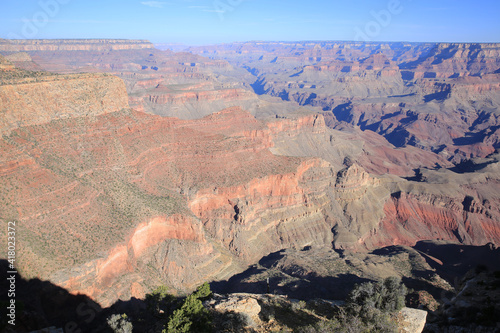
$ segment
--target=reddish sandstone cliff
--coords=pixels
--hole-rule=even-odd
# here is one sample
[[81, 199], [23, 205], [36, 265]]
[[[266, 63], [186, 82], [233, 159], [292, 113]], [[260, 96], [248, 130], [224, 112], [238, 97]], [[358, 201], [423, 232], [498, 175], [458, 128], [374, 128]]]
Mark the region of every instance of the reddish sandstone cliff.
[[93, 117], [98, 115], [115, 111], [128, 107], [128, 101], [125, 86], [119, 78], [107, 75], [93, 74], [81, 74], [83, 75], [46, 76], [35, 79], [23, 78], [9, 80], [0, 85], [0, 132], [5, 132], [21, 126], [26, 126], [46, 123], [52, 120], [74, 117], [87, 116]]
[[[23, 255], [19, 261], [19, 270], [28, 276], [47, 278], [75, 292], [85, 292], [106, 305], [120, 298], [141, 297], [155, 285], [166, 283], [172, 288], [186, 290], [205, 280], [226, 278], [265, 255], [283, 248], [313, 246], [361, 249], [397, 243], [409, 244], [425, 237], [434, 230], [439, 230], [438, 237], [479, 244], [485, 241], [499, 242], [497, 223], [499, 212], [472, 204], [466, 207], [442, 206], [437, 200], [420, 205], [426, 194], [421, 190], [415, 195], [390, 196], [398, 190], [412, 193], [411, 183], [392, 177], [373, 177], [356, 164], [339, 170], [321, 159], [277, 156], [270, 153], [271, 134], [281, 130], [293, 132], [318, 125], [318, 117], [304, 116], [295, 123], [286, 118], [280, 126], [277, 119], [267, 126], [240, 109], [233, 108], [193, 121], [164, 118], [131, 111], [113, 112], [92, 118], [71, 118], [43, 125], [21, 127], [2, 139], [2, 157], [0, 168], [5, 191], [1, 201], [7, 203], [6, 217], [17, 221], [20, 229], [19, 248]], [[452, 220], [462, 213], [479, 218], [468, 228], [459, 220]], [[489, 195], [492, 207], [497, 201]], [[413, 211], [422, 211], [413, 219]], [[402, 229], [407, 238], [399, 237]], [[398, 225], [394, 232], [390, 225]]]
[[[326, 247], [361, 250], [393, 244], [413, 244], [420, 239], [441, 238], [471, 244], [500, 243], [500, 212], [498, 156], [474, 165], [476, 172], [444, 170], [421, 170], [409, 180], [385, 173], [392, 172], [407, 176], [412, 168], [445, 166], [446, 160], [430, 152], [411, 147], [397, 149], [375, 133], [367, 131], [341, 132], [327, 128], [324, 116], [308, 111], [261, 121], [239, 107], [228, 108], [194, 120], [163, 117], [127, 109], [123, 84], [115, 76], [89, 75], [53, 76], [46, 75], [5, 83], [0, 88], [18, 95], [4, 94], [2, 108], [10, 113], [0, 143], [1, 219], [16, 221], [19, 229], [19, 271], [28, 277], [35, 276], [53, 281], [75, 293], [83, 292], [107, 306], [118, 299], [142, 296], [159, 284], [166, 284], [175, 291], [184, 292], [207, 280], [228, 278], [268, 254], [285, 248]], [[370, 103], [382, 117], [395, 113], [402, 105]], [[429, 113], [425, 115], [404, 114], [430, 124], [440, 121], [439, 115]], [[141, 90], [158, 84], [155, 77], [144, 81]], [[372, 66], [386, 66], [384, 58], [370, 60]], [[197, 81], [194, 90], [207, 88]], [[5, 71], [13, 70], [8, 62], [4, 62]], [[179, 86], [163, 86], [167, 92]]]

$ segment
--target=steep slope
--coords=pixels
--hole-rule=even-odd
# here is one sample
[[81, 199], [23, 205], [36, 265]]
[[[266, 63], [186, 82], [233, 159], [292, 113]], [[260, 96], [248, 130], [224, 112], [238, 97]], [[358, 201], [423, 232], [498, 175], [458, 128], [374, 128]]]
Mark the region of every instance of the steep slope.
[[[199, 118], [227, 107], [241, 105], [256, 112], [258, 108], [271, 109], [267, 102], [262, 101], [239, 81], [225, 75], [230, 72], [245, 73], [245, 71], [235, 69], [225, 61], [208, 59], [191, 54], [156, 50], [149, 41], [137, 40], [108, 40], [91, 39], [87, 40], [0, 40], [0, 52], [7, 57], [22, 60], [22, 54], [36, 62], [41, 69], [62, 74], [89, 72], [104, 72], [113, 74], [123, 79], [127, 88], [130, 106], [136, 109], [165, 116], [173, 116], [183, 119]], [[33, 62], [19, 61], [15, 64], [26, 69], [33, 69]]]
[[18, 127], [45, 123], [55, 119], [84, 116], [95, 116], [128, 107], [128, 99], [123, 81], [116, 77], [103, 74], [79, 74], [75, 75], [54, 75], [40, 76], [35, 79], [29, 77], [4, 80], [0, 83], [0, 134]]
[[[438, 236], [471, 244], [498, 243], [498, 212], [494, 210], [470, 213], [463, 208], [451, 206], [438, 207], [446, 215], [455, 212], [483, 219], [482, 233], [461, 227], [455, 235], [457, 225], [437, 224], [430, 215], [415, 230], [399, 204], [399, 215], [395, 218], [384, 210], [384, 203], [392, 204], [391, 191], [396, 185], [384, 184], [387, 180], [374, 178], [355, 165], [336, 173], [328, 163], [320, 160], [279, 157], [269, 153], [269, 131], [248, 114], [238, 110], [227, 110], [194, 123], [125, 111], [101, 115], [94, 120], [81, 118], [54, 121], [46, 125], [16, 129], [2, 141], [2, 171], [4, 219], [17, 221], [19, 232], [20, 269], [25, 275], [46, 277], [74, 292], [84, 292], [106, 305], [118, 298], [139, 297], [160, 281], [180, 290], [190, 289], [202, 281], [227, 277], [271, 252], [284, 248], [329, 247], [360, 249], [365, 247], [412, 242], [429, 237], [424, 228], [443, 230]], [[399, 226], [408, 235], [404, 240], [388, 227], [388, 223]], [[436, 200], [423, 207], [424, 212], [433, 212]], [[410, 188], [415, 186], [403, 183], [396, 186]], [[427, 200], [425, 195], [414, 200]]]
[[452, 44], [448, 43], [430, 44], [322, 42], [287, 43], [248, 43], [192, 48], [192, 52], [210, 56], [211, 58], [228, 60], [231, 64], [245, 68], [256, 77], [252, 87], [259, 94], [267, 94], [305, 106], [315, 107], [324, 111], [328, 126], [343, 129], [348, 124], [383, 135], [389, 142], [398, 147], [412, 146], [439, 154], [441, 158], [457, 163], [472, 157], [484, 157], [494, 152], [498, 147], [498, 112], [500, 104], [499, 95], [500, 44]]
[[[229, 278], [270, 253], [287, 248], [302, 249], [307, 247], [364, 250], [389, 245], [413, 245], [421, 239], [443, 239], [475, 245], [500, 244], [499, 176], [497, 156], [452, 168], [444, 158], [416, 147], [395, 148], [374, 132], [357, 130], [340, 131], [329, 128], [328, 118], [307, 110], [260, 120], [240, 107], [231, 107], [212, 113], [209, 105], [205, 111], [210, 115], [190, 120], [154, 115], [127, 108], [125, 90], [119, 78], [100, 74], [56, 75], [18, 70], [0, 57], [2, 84], [18, 97], [3, 94], [2, 109], [9, 113], [0, 143], [1, 220], [17, 222], [18, 270], [25, 276], [48, 279], [76, 293], [85, 293], [106, 306], [121, 298], [140, 297], [161, 283], [180, 293], [191, 289], [203, 281]], [[386, 58], [372, 57], [367, 66], [385, 66]]]
[[[272, 145], [269, 130], [249, 114], [239, 109], [230, 109], [193, 122], [148, 115], [128, 110], [116, 111], [106, 107], [113, 95], [100, 94], [98, 113], [76, 113], [63, 117], [64, 103], [44, 107], [47, 116], [34, 125], [20, 124], [2, 137], [2, 201], [4, 208], [1, 219], [17, 221], [19, 236], [18, 243], [20, 256], [18, 269], [26, 275], [48, 278], [74, 292], [83, 292], [104, 304], [109, 304], [118, 298], [141, 297], [153, 286], [165, 282], [172, 287], [186, 290], [205, 280], [225, 276], [239, 270], [238, 256], [225, 246], [222, 236], [213, 241], [216, 236], [205, 220], [205, 227], [187, 208], [200, 202], [200, 194], [217, 187], [241, 192], [235, 196], [262, 198], [262, 215], [273, 204], [278, 218], [285, 207], [299, 205], [298, 219], [304, 210], [298, 181], [303, 163], [300, 159], [274, 156], [267, 149]], [[61, 80], [67, 84], [67, 103], [83, 109], [91, 108], [82, 97], [94, 94], [91, 88], [83, 89], [84, 96], [79, 95], [70, 80]], [[244, 264], [264, 253], [284, 246], [279, 238], [267, 250], [252, 248], [242, 260]], [[53, 87], [34, 81], [25, 84], [40, 91], [39, 96], [53, 93]], [[316, 236], [313, 232], [298, 244], [311, 243]], [[255, 197], [255, 185], [264, 193]], [[280, 180], [290, 178], [290, 185], [283, 185]], [[10, 111], [12, 105], [3, 104]], [[192, 253], [190, 260], [185, 253]]]
[[145, 49], [150, 49], [154, 47], [149, 41], [145, 40], [110, 39], [67, 39], [63, 40], [53, 39], [26, 39], [12, 40], [0, 39], [0, 51], [7, 52], [40, 51], [99, 51], [122, 50]]

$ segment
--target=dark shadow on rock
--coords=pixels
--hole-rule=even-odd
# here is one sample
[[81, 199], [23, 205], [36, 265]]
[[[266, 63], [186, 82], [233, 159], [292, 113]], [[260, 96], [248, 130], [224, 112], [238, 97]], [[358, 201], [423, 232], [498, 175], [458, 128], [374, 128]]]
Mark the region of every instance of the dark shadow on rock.
[[425, 95], [424, 98], [425, 103], [427, 103], [434, 100], [437, 101], [443, 101], [449, 98], [451, 94], [451, 89], [449, 90], [447, 90], [431, 94]]
[[384, 136], [387, 140], [387, 141], [393, 145], [398, 148], [404, 147], [412, 143], [412, 139], [414, 139], [406, 129], [402, 126], [398, 126], [390, 133]]
[[416, 74], [412, 71], [401, 71], [402, 79], [405, 81], [412, 81], [414, 79], [415, 75]]
[[[2, 291], [1, 302], [10, 302], [10, 299], [15, 299], [16, 310], [15, 313], [15, 328], [6, 322], [6, 316], [2, 315], [2, 325], [1, 330], [6, 330], [7, 333], [13, 327], [15, 332], [28, 332], [54, 326], [57, 328], [62, 328], [67, 332], [88, 332], [92, 331], [92, 327], [98, 327], [98, 322], [97, 317], [103, 310], [98, 304], [88, 297], [84, 295], [73, 295], [63, 288], [56, 286], [50, 282], [37, 279], [24, 279], [20, 274], [15, 274], [15, 297], [10, 298], [6, 291], [10, 290], [10, 284], [5, 277], [0, 282], [0, 287]], [[0, 269], [4, 272], [9, 272], [7, 260], [0, 260]]]
[[257, 79], [254, 83], [250, 85], [254, 91], [257, 95], [262, 95], [266, 93], [265, 86], [265, 79], [263, 78], [261, 79]]
[[[486, 267], [492, 271], [500, 270], [500, 248], [496, 248], [493, 244], [487, 244], [483, 246], [477, 246], [457, 244], [434, 241], [420, 241], [413, 248], [427, 255], [428, 256], [424, 256], [430, 266], [435, 269], [438, 274], [453, 285], [457, 279], [461, 278], [469, 271], [481, 265]], [[440, 261], [433, 260], [432, 258], [438, 259]]]
[[409, 181], [419, 182], [423, 182], [426, 180], [422, 173], [421, 169], [419, 168], [415, 168], [417, 169], [413, 169], [414, 173], [414, 176], [408, 177], [401, 177]]
[[336, 276], [322, 276], [318, 275], [314, 272], [306, 272], [299, 267], [293, 267], [289, 269], [281, 270], [277, 270], [273, 269], [284, 256], [284, 251], [279, 251], [264, 257], [259, 261], [259, 267], [256, 265], [250, 267], [245, 271], [232, 277], [226, 281], [217, 281], [211, 283], [211, 288], [214, 292], [223, 294], [234, 293], [249, 293], [264, 294], [268, 293], [267, 279], [269, 278], [269, 294], [285, 295], [291, 298], [306, 300], [318, 298], [327, 299], [345, 299], [348, 294], [356, 284], [371, 281], [352, 274], [340, 274]]
[[332, 111], [333, 115], [335, 116], [338, 121], [342, 121], [344, 122], [351, 123], [353, 119], [353, 115], [351, 113], [352, 107], [353, 107], [351, 102], [347, 102], [339, 105], [333, 108]]
[[282, 251], [278, 251], [270, 254], [261, 258], [261, 259], [259, 262], [259, 264], [267, 268], [269, 268], [275, 263], [286, 256], [283, 249]]
[[465, 133], [465, 136], [457, 138], [454, 138], [453, 141], [454, 145], [461, 146], [470, 145], [483, 142], [491, 133], [495, 133], [499, 128], [500, 130], [500, 126], [489, 126], [489, 127], [483, 130], [476, 132], [471, 132]]
[[[432, 281], [435, 274], [434, 270], [416, 268], [417, 266], [412, 268], [411, 272], [411, 276], [406, 276], [402, 277], [402, 281], [405, 285], [405, 286], [411, 290], [424, 290], [428, 292], [436, 299], [441, 299], [446, 290], [436, 285], [432, 284], [428, 281]], [[376, 255], [389, 257], [404, 253], [408, 253], [410, 257], [410, 263], [417, 257], [421, 257], [426, 258], [421, 253], [412, 251], [404, 247], [395, 245], [374, 250], [370, 253]]]
[[290, 77], [297, 77], [301, 75], [304, 71], [303, 69], [298, 72], [289, 76]]
[[216, 293], [225, 294], [237, 292], [244, 293], [252, 293], [261, 294], [266, 293], [267, 286], [265, 281], [253, 282], [246, 282], [246, 280], [253, 276], [264, 272], [265, 270], [254, 265], [250, 267], [245, 271], [239, 274], [234, 275], [228, 280], [218, 281], [214, 281], [210, 283], [211, 290]]
[[313, 99], [314, 101], [317, 97], [317, 94], [315, 93], [311, 93], [308, 98], [304, 101], [303, 105], [312, 105]]
[[497, 162], [494, 160], [488, 161], [481, 163], [477, 163], [472, 160], [466, 160], [449, 169], [450, 170], [456, 173], [462, 174], [475, 172], [480, 170], [491, 164]]
[[[75, 295], [49, 281], [43, 281], [39, 279], [25, 279], [20, 274], [16, 274], [15, 283], [15, 326], [8, 324], [9, 317], [4, 314], [7, 304], [10, 304], [10, 298], [7, 293], [10, 288], [10, 284], [6, 276], [1, 278], [0, 285], [1, 290], [0, 303], [3, 309], [0, 321], [0, 332], [14, 332], [19, 333], [35, 331], [50, 327], [61, 328], [67, 333], [112, 332], [107, 323], [107, 318], [114, 314], [126, 314], [133, 324], [134, 332], [141, 332], [150, 331], [153, 326], [161, 320], [148, 310], [144, 300], [133, 298], [127, 301], [118, 301], [108, 308], [104, 308], [87, 296], [79, 294]], [[0, 261], [0, 269], [4, 272], [9, 272], [8, 263], [5, 259]], [[174, 302], [178, 302], [180, 298], [176, 298]]]

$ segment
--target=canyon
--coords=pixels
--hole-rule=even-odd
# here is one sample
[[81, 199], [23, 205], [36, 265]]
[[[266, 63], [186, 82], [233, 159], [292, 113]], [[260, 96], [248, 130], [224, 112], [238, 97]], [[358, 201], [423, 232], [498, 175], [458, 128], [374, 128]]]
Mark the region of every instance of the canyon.
[[[0, 144], [1, 220], [17, 222], [18, 271], [27, 278], [45, 279], [75, 294], [85, 294], [106, 308], [119, 300], [141, 298], [162, 284], [178, 295], [189, 292], [204, 281], [227, 281], [273, 254], [285, 251], [288, 257], [267, 267], [288, 272], [303, 266], [302, 277], [312, 275], [333, 276], [335, 271], [321, 267], [322, 259], [355, 267], [368, 279], [386, 278], [383, 269], [409, 278], [417, 268], [401, 270], [391, 255], [378, 256], [382, 248], [399, 249], [395, 256], [403, 261], [410, 257], [428, 272], [432, 270], [423, 251], [413, 248], [427, 240], [473, 247], [490, 244], [492, 258], [498, 258], [496, 247], [500, 245], [500, 173], [499, 136], [500, 44], [360, 43], [338, 42], [254, 42], [191, 48], [183, 52], [162, 51], [144, 40], [0, 40]], [[434, 271], [427, 280], [436, 285], [446, 285]], [[255, 282], [266, 278], [263, 274], [252, 276]]]
[[349, 125], [376, 132], [398, 147], [413, 146], [436, 153], [455, 163], [474, 157], [484, 157], [494, 152], [498, 147], [497, 136], [499, 96], [499, 44], [469, 44], [363, 43], [320, 42], [300, 43], [248, 43], [231, 44], [223, 48], [211, 47], [197, 47], [189, 50], [216, 59], [223, 59], [236, 66], [243, 67], [254, 76], [253, 88], [257, 93], [271, 95], [306, 106], [315, 107], [328, 119], [327, 124], [333, 128]]

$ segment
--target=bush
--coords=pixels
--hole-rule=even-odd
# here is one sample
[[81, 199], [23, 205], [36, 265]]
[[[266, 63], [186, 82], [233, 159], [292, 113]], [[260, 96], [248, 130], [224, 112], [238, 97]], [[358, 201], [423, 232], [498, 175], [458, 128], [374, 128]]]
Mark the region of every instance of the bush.
[[212, 294], [208, 283], [204, 283], [193, 293], [187, 297], [182, 305], [179, 309], [175, 310], [167, 325], [167, 330], [163, 330], [163, 332], [168, 333], [207, 332], [211, 332], [212, 328], [211, 321], [211, 317], [209, 311], [203, 307], [202, 300], [207, 298]]
[[110, 328], [116, 333], [131, 333], [133, 329], [132, 323], [129, 320], [126, 314], [114, 314], [107, 319], [107, 323]]
[[333, 319], [326, 321], [321, 321], [312, 326], [308, 326], [300, 329], [299, 333], [329, 333], [333, 332], [338, 333], [367, 333], [371, 332], [386, 333], [390, 333], [397, 332], [396, 324], [390, 320], [389, 315], [375, 309], [378, 313], [373, 320], [369, 322], [360, 314], [352, 314], [341, 310]]
[[169, 307], [176, 298], [168, 293], [168, 288], [164, 285], [160, 286], [151, 293], [146, 295], [146, 303], [149, 310], [156, 314], [160, 313], [160, 309], [161, 310], [166, 313]]
[[398, 311], [404, 307], [407, 290], [398, 278], [390, 277], [381, 282], [374, 283], [368, 282], [360, 285], [356, 285], [350, 293], [346, 301], [346, 308], [347, 312], [343, 320], [345, 323], [350, 318], [360, 318], [364, 325], [360, 330], [361, 332], [365, 327], [368, 331], [385, 332], [396, 332], [396, 323], [391, 319], [390, 314]]
[[405, 305], [405, 298], [407, 291], [406, 287], [402, 284], [400, 279], [393, 277], [389, 277], [382, 282], [374, 283], [370, 282], [355, 286], [349, 295], [346, 301], [346, 305], [349, 307], [355, 307], [359, 306], [363, 309], [375, 308], [384, 312], [393, 312], [401, 310]]

